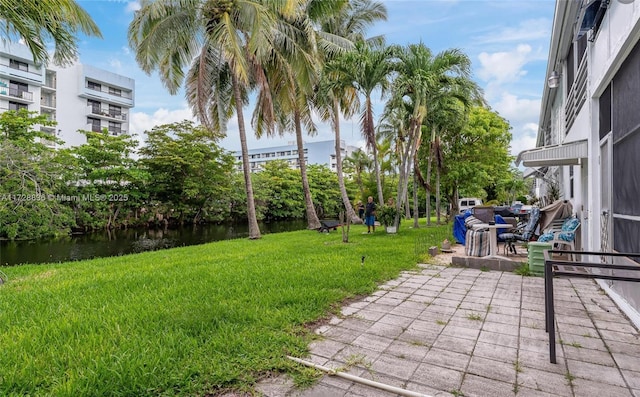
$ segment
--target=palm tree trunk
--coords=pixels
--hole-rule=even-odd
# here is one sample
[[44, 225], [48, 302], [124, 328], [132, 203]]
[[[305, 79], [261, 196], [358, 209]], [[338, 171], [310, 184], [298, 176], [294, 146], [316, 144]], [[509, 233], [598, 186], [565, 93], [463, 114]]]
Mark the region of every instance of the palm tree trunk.
[[431, 225], [430, 215], [431, 209], [430, 203], [431, 193], [431, 171], [433, 156], [432, 149], [433, 151], [433, 142], [435, 138], [435, 126], [432, 129], [432, 139], [430, 140], [428, 154], [427, 172], [426, 177], [427, 188], [426, 189], [426, 197], [427, 225]]
[[302, 182], [306, 211], [306, 215], [308, 223], [308, 229], [319, 229], [321, 225], [314, 206], [311, 195], [307, 176], [302, 135], [301, 119], [299, 110], [296, 108], [294, 114], [297, 146], [298, 150], [298, 159]]
[[436, 209], [437, 219], [436, 224], [439, 225], [441, 224], [440, 203], [440, 167], [436, 167]]
[[414, 224], [413, 225], [414, 228], [419, 228], [419, 212], [418, 191], [417, 176], [415, 172], [413, 174], [413, 206], [414, 210], [413, 215]]
[[245, 189], [247, 197], [247, 213], [250, 239], [257, 239], [261, 238], [259, 227], [257, 221], [254, 197], [251, 179], [251, 175], [246, 136], [243, 111], [242, 105], [243, 101], [240, 92], [240, 88], [236, 76], [232, 74], [232, 81], [233, 87], [240, 139], [243, 165], [243, 171], [245, 182]]
[[341, 135], [339, 119], [339, 106], [337, 98], [333, 98], [333, 105], [332, 113], [333, 119], [333, 126], [335, 134], [335, 146], [336, 166], [336, 170], [338, 178], [339, 186], [343, 203], [346, 210], [346, 216], [351, 219], [351, 223], [356, 224], [360, 224], [364, 222], [355, 212], [348, 195], [344, 181], [341, 152]]

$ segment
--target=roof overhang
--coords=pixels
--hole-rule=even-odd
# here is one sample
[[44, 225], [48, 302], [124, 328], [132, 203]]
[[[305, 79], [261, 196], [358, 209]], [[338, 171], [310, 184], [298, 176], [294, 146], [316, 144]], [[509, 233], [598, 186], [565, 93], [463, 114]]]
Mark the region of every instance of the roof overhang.
[[542, 147], [523, 151], [519, 153], [516, 159], [516, 165], [522, 164], [527, 167], [559, 166], [570, 165], [578, 165], [582, 159], [588, 157], [588, 144], [587, 140], [582, 140], [562, 144]]

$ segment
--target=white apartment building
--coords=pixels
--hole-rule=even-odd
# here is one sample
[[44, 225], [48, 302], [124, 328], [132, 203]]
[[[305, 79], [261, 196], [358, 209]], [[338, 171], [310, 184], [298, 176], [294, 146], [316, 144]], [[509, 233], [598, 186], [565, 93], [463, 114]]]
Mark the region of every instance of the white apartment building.
[[[298, 169], [298, 149], [296, 144], [292, 143], [288, 145], [253, 149], [248, 150], [251, 171], [254, 172], [262, 170], [265, 164], [271, 161], [280, 160], [284, 161], [293, 169]], [[315, 164], [328, 166], [332, 171], [336, 171], [335, 139], [326, 141], [310, 142], [304, 142], [304, 152], [305, 164]], [[340, 143], [342, 160], [343, 159], [359, 148], [348, 145], [342, 139]], [[234, 153], [238, 162], [237, 170], [242, 170], [242, 161], [241, 152], [239, 151]]]
[[[572, 201], [574, 210], [581, 222], [578, 247], [587, 251], [627, 253], [640, 252], [640, 78], [640, 0], [557, 0], [555, 10], [547, 71], [548, 80], [544, 86], [536, 148], [520, 152], [517, 161], [536, 170], [528, 173], [537, 178], [540, 194], [544, 194], [550, 182], [559, 186], [560, 198]], [[598, 280], [601, 286], [636, 324], [640, 327], [640, 288], [638, 283], [614, 280]], [[640, 259], [631, 255], [617, 258], [615, 263], [637, 265]]]
[[54, 127], [41, 127], [41, 130], [56, 136], [64, 141], [64, 147], [76, 146], [86, 143], [86, 137], [77, 130], [102, 131], [105, 127], [112, 136], [129, 133], [129, 111], [134, 105], [135, 81], [130, 78], [87, 65], [77, 64], [63, 68], [51, 64], [48, 68], [35, 64], [28, 48], [20, 43], [0, 43], [0, 112], [24, 108], [46, 115], [58, 124]]

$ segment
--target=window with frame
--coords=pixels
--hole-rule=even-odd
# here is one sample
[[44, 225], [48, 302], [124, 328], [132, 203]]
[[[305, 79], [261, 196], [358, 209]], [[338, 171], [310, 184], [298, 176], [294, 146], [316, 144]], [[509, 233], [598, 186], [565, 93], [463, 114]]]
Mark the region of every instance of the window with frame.
[[9, 67], [15, 69], [28, 72], [28, 64], [24, 62], [19, 61], [12, 59], [10, 59], [9, 63]]
[[87, 81], [87, 88], [98, 91], [101, 91], [102, 89], [102, 85], [98, 83], [93, 81], [88, 80], [90, 81]]
[[100, 114], [101, 106], [101, 102], [89, 99], [87, 101], [87, 105], [91, 106], [91, 110], [93, 114]]
[[112, 117], [117, 117], [122, 115], [122, 109], [120, 106], [109, 104], [109, 115]]
[[122, 96], [122, 90], [117, 88], [111, 87], [109, 87], [109, 94], [118, 96]]
[[17, 111], [21, 109], [28, 109], [28, 106], [25, 104], [9, 101], [9, 110]]
[[109, 122], [108, 124], [108, 128], [109, 132], [113, 135], [118, 135], [122, 133], [121, 124], [119, 123], [113, 122]]
[[100, 119], [97, 119], [89, 117], [87, 119], [87, 123], [90, 124], [91, 124], [91, 131], [96, 132], [100, 132], [101, 130], [101, 123]]

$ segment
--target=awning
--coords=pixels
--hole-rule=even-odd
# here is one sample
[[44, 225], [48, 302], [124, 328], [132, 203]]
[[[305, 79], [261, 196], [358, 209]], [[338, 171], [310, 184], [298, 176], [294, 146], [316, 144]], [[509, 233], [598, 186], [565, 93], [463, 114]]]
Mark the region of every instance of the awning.
[[581, 140], [557, 145], [541, 147], [520, 152], [517, 157], [515, 162], [517, 166], [522, 162], [523, 166], [530, 167], [556, 166], [569, 165], [579, 165], [580, 159], [588, 157], [588, 144], [587, 140]]
[[547, 168], [545, 167], [533, 167], [529, 168], [525, 168], [523, 172], [523, 179], [526, 179], [530, 177], [539, 176], [537, 177], [543, 176], [546, 174]]

